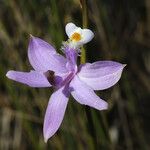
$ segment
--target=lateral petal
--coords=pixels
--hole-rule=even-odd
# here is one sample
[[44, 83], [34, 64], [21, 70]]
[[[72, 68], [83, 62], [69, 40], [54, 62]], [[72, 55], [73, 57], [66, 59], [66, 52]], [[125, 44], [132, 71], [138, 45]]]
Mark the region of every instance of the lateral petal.
[[98, 97], [94, 92], [93, 89], [88, 86], [83, 82], [81, 81], [77, 75], [76, 75], [72, 81], [71, 81], [70, 85], [70, 89], [71, 93], [75, 100], [79, 102], [81, 104], [87, 105], [94, 108], [99, 110], [103, 110], [108, 108], [108, 106], [107, 102], [106, 102]]
[[47, 79], [46, 78], [44, 74], [37, 71], [24, 72], [16, 71], [10, 70], [12, 71], [8, 71], [6, 75], [8, 78], [13, 80], [27, 85], [31, 87], [49, 87], [51, 86]]
[[39, 38], [31, 36], [30, 43], [29, 41], [28, 54], [29, 60], [31, 64], [35, 70], [45, 72], [49, 70], [51, 70], [55, 72], [56, 73], [63, 73], [67, 72], [66, 67], [66, 59], [62, 56], [57, 53], [56, 52], [54, 48], [49, 44], [43, 40]]
[[44, 121], [43, 131], [44, 137], [45, 142], [47, 142], [48, 139], [53, 136], [60, 126], [62, 122], [64, 116], [68, 101], [68, 93], [67, 89], [63, 89], [65, 88], [63, 87], [59, 89], [52, 94], [49, 101], [46, 111]]
[[92, 40], [94, 36], [94, 34], [91, 30], [87, 29], [83, 29], [82, 32], [82, 40], [79, 42], [83, 42], [81, 43], [85, 44]]
[[97, 62], [90, 64], [92, 63], [87, 63], [83, 65], [80, 66], [80, 70], [78, 74], [79, 78], [94, 90], [103, 90], [108, 88], [112, 86], [117, 83], [121, 76], [123, 69], [126, 66], [122, 64], [117, 62], [111, 61], [97, 61]]
[[79, 28], [74, 24], [72, 23], [68, 23], [65, 28], [66, 33], [69, 38], [70, 38], [73, 32], [77, 29]]

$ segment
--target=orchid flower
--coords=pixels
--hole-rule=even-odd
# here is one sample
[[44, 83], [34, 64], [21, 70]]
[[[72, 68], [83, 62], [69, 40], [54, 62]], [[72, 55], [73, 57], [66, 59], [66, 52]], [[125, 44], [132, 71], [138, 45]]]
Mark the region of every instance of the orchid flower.
[[27, 85], [31, 87], [53, 87], [55, 92], [51, 95], [46, 111], [44, 121], [43, 131], [44, 137], [45, 142], [54, 135], [60, 126], [63, 119], [69, 98], [70, 94], [74, 97], [75, 100], [81, 104], [90, 106], [98, 110], [104, 110], [108, 108], [108, 104], [103, 100], [95, 94], [94, 90], [103, 90], [109, 88], [118, 82], [121, 76], [123, 69], [125, 65], [117, 62], [111, 61], [98, 61], [93, 63], [89, 63], [81, 64], [78, 68], [77, 63], [77, 59], [79, 51], [82, 45], [88, 42], [92, 39], [94, 35], [92, 31], [88, 29], [82, 29], [78, 27], [72, 23], [68, 23], [65, 29], [69, 39], [63, 44], [63, 50], [65, 57], [57, 53], [55, 49], [51, 45], [39, 38], [31, 36], [28, 48], [28, 56], [30, 63], [34, 69], [29, 72], [25, 72], [15, 71], [12, 70], [7, 72], [6, 76], [10, 79]]

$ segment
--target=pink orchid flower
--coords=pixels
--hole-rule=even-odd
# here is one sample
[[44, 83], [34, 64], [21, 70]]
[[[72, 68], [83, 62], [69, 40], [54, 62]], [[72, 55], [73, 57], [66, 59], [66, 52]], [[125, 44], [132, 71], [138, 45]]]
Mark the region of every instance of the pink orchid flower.
[[94, 36], [93, 32], [88, 29], [82, 29], [71, 23], [66, 24], [66, 32], [69, 39], [63, 44], [63, 49], [65, 56], [59, 55], [56, 51], [51, 45], [39, 38], [31, 36], [28, 49], [28, 56], [30, 63], [34, 69], [29, 72], [25, 72], [15, 71], [12, 70], [7, 72], [6, 76], [10, 79], [27, 85], [31, 87], [53, 87], [55, 90], [51, 96], [47, 107], [45, 116], [44, 121], [43, 133], [45, 142], [54, 135], [60, 126], [63, 119], [68, 102], [70, 94], [74, 97], [75, 100], [81, 104], [87, 105], [96, 109], [100, 110], [104, 110], [108, 108], [108, 104], [103, 100], [95, 94], [94, 90], [103, 90], [109, 88], [118, 82], [121, 76], [123, 69], [126, 66], [118, 62], [110, 61], [99, 61], [92, 63], [87, 63], [83, 64], [78, 67], [76, 63], [79, 51], [81, 50], [80, 47], [90, 41]]

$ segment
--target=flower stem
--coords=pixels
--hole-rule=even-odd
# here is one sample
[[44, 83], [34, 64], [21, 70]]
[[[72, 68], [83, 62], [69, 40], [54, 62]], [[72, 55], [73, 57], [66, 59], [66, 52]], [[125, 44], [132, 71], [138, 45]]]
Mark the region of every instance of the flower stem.
[[[80, 0], [82, 8], [82, 22], [83, 28], [87, 28], [88, 24], [88, 20], [87, 17], [88, 19], [87, 14], [87, 0]], [[85, 63], [86, 61], [86, 52], [84, 47], [82, 47], [81, 52], [81, 64]]]
[[[89, 106], [86, 106], [85, 108], [85, 112], [87, 117], [88, 125], [88, 130], [92, 138], [93, 138], [94, 148], [97, 149], [97, 140], [96, 133], [94, 128], [94, 124], [93, 122], [91, 110]], [[82, 8], [82, 22], [83, 28], [87, 28], [88, 24], [87, 9], [87, 0], [80, 0]], [[81, 58], [80, 62], [81, 64], [86, 63], [86, 51], [84, 47], [82, 47], [81, 52]]]

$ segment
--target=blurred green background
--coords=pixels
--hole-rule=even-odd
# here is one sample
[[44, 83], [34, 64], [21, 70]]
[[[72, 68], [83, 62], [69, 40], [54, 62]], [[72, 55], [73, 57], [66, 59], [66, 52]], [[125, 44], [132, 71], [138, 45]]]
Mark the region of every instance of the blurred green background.
[[127, 65], [123, 72], [122, 77], [118, 84], [111, 88], [97, 93], [99, 95], [109, 103], [109, 109], [105, 111], [90, 110], [92, 118], [90, 123], [85, 112], [85, 107], [70, 99], [63, 122], [58, 132], [45, 144], [43, 139], [42, 128], [45, 110], [50, 96], [53, 89], [34, 89], [7, 79], [5, 75], [7, 71], [11, 69], [15, 70], [28, 71], [31, 69], [27, 55], [27, 50], [29, 39], [29, 34], [42, 38], [52, 44], [60, 53], [60, 48], [63, 41], [67, 39], [64, 28], [67, 22], [72, 22], [82, 27], [82, 1], [76, 0], [0, 0], [0, 150], [26, 150], [30, 149], [37, 150], [44, 150], [48, 149], [57, 150], [150, 150], [150, 59], [150, 0], [87, 0], [88, 26], [95, 34], [94, 39], [86, 45], [87, 61], [92, 62], [99, 60], [113, 60], [118, 61]]

